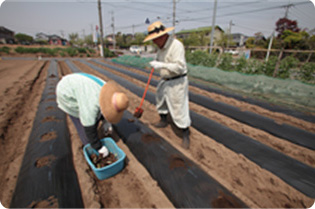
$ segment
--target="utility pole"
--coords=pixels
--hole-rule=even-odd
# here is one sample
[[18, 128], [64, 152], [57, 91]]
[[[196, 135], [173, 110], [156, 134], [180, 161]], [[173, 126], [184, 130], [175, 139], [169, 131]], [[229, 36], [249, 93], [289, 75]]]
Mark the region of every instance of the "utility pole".
[[272, 33], [268, 47], [268, 49], [265, 61], [266, 63], [268, 61], [269, 57], [272, 44], [275, 31], [272, 32]]
[[212, 53], [213, 39], [215, 28], [215, 22], [216, 14], [217, 4], [217, 0], [215, 0], [214, 5], [213, 17], [212, 22], [211, 35], [210, 48], [209, 52], [210, 54]]
[[101, 5], [101, 0], [98, 0], [98, 8], [99, 16], [100, 32], [100, 40], [101, 44], [100, 49], [100, 53], [101, 57], [104, 57], [103, 48], [103, 27], [102, 20]]
[[[176, 18], [176, 0], [173, 0], [173, 27], [175, 28]], [[172, 33], [173, 36], [175, 36], [175, 29], [174, 29]]]
[[229, 48], [230, 39], [231, 35], [231, 31], [232, 25], [234, 25], [232, 21], [232, 19], [229, 23], [229, 30], [227, 44], [227, 48]]
[[82, 29], [82, 34], [84, 40], [85, 37], [85, 29]]
[[114, 17], [114, 13], [115, 12], [111, 11], [112, 17], [112, 24], [111, 24], [113, 31], [113, 48], [115, 51], [116, 45], [115, 32]]
[[293, 6], [293, 4], [289, 4], [283, 7], [287, 8], [286, 9], [284, 18], [286, 18], [286, 20], [288, 16], [289, 8]]

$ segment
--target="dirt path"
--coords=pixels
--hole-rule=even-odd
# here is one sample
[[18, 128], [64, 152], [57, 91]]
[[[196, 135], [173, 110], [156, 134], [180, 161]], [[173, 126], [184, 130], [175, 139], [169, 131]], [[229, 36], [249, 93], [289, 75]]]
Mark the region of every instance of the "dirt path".
[[[125, 153], [128, 159], [128, 164], [120, 174], [104, 181], [99, 181], [91, 170], [85, 162], [82, 150], [82, 145], [75, 128], [71, 121], [68, 118], [68, 124], [71, 137], [73, 155], [74, 163], [78, 176], [81, 188], [84, 204], [86, 208], [96, 208], [100, 207], [113, 208], [175, 208], [165, 195], [155, 181], [151, 177], [144, 167], [140, 164], [119, 137], [116, 137], [117, 144]], [[63, 62], [59, 62], [59, 66], [63, 75], [71, 72], [67, 65]]]
[[[140, 120], [165, 139], [173, 146], [194, 162], [251, 208], [309, 208], [315, 201], [295, 189], [273, 174], [257, 165], [242, 155], [234, 152], [191, 127], [191, 146], [188, 151], [181, 147], [181, 139], [177, 137], [170, 126], [163, 129], [156, 129], [150, 124], [158, 120], [155, 106], [146, 101], [143, 105], [144, 113]], [[2, 61], [0, 67], [0, 87], [1, 91], [0, 98], [0, 134], [1, 138], [0, 157], [0, 199], [2, 204], [8, 208], [10, 203], [29, 135], [32, 129], [33, 122], [45, 83], [48, 66], [44, 61]], [[149, 173], [136, 159], [125, 144], [119, 138], [114, 137], [118, 145], [126, 154], [128, 158], [128, 163], [125, 169], [119, 174], [105, 181], [98, 181], [86, 162], [82, 152], [82, 146], [72, 122], [67, 118], [70, 133], [74, 163], [80, 184], [84, 204], [86, 208], [175, 208]], [[292, 144], [284, 140], [274, 137], [269, 134], [245, 125], [220, 114], [190, 103], [191, 109], [252, 138], [314, 167], [314, 152]], [[275, 115], [271, 112], [267, 113], [263, 110], [259, 110], [251, 105], [208, 93], [197, 89], [190, 89], [199, 93], [247, 110], [261, 112], [258, 114]], [[78, 61], [72, 62], [84, 72], [94, 74], [108, 81], [108, 78]], [[124, 88], [130, 99], [129, 111], [133, 112], [140, 102], [140, 98]], [[127, 76], [106, 68], [101, 67], [130, 81], [143, 88], [145, 84]], [[64, 75], [71, 72], [65, 62], [59, 60], [58, 65], [60, 74]], [[301, 121], [296, 121], [291, 124], [301, 124], [308, 130], [314, 129], [314, 124], [305, 124]], [[278, 122], [283, 122], [294, 118], [281, 114]], [[155, 92], [155, 88], [150, 87], [150, 91]]]
[[[313, 167], [315, 167], [315, 152], [306, 148], [299, 146], [288, 141], [274, 136], [264, 131], [247, 125], [230, 118], [217, 112], [208, 109], [194, 103], [190, 102], [190, 109], [197, 113], [226, 126], [238, 132], [248, 136], [260, 142], [269, 146], [274, 149], [300, 161]], [[257, 106], [238, 101], [234, 99], [211, 93], [204, 91], [195, 87], [189, 87], [193, 92], [209, 97], [217, 101], [223, 102], [227, 104], [233, 105], [242, 109], [249, 111], [253, 110], [254, 113], [260, 114], [265, 116], [272, 115], [269, 111]], [[279, 123], [287, 122], [292, 125], [297, 123], [301, 126], [303, 126], [305, 130], [313, 131], [315, 124], [310, 123], [296, 118], [279, 113], [274, 113], [282, 116], [277, 119], [273, 118]], [[116, 71], [105, 67], [94, 62], [89, 62], [99, 67], [107, 70], [131, 81], [137, 85], [145, 88], [145, 83], [141, 82], [136, 79], [130, 78], [122, 73]], [[124, 68], [137, 73], [141, 74], [145, 73], [140, 71], [133, 68], [128, 68], [124, 67]], [[149, 91], [155, 92], [156, 90], [154, 87], [150, 86]], [[264, 115], [266, 112], [269, 114]], [[291, 124], [290, 121], [294, 121]]]
[[0, 198], [2, 205], [8, 208], [14, 191], [17, 178], [21, 164], [23, 159], [24, 153], [32, 127], [34, 118], [36, 114], [37, 108], [45, 82], [47, 67], [46, 63], [42, 61], [1, 61], [0, 67], [1, 75], [0, 77], [1, 87], [5, 91], [1, 91], [0, 100], [1, 101], [0, 108], [0, 134], [1, 138], [0, 155]]
[[[233, 98], [224, 96], [219, 94], [206, 91], [205, 91], [191, 85], [188, 89], [194, 93], [202, 95], [213, 99], [214, 100], [218, 102], [222, 102], [239, 108], [244, 111], [249, 111], [258, 114], [263, 115], [272, 119], [281, 124], [282, 123], [286, 123], [311, 132], [315, 133], [315, 124], [310, 122], [305, 121], [282, 113], [273, 112], [269, 110], [260, 107], [256, 105], [246, 103]], [[127, 67], [122, 65], [116, 64], [112, 62], [101, 60], [101, 62], [120, 68], [139, 74], [139, 75], [148, 76], [149, 71], [146, 73], [131, 67]], [[159, 76], [153, 76], [152, 79], [159, 80]], [[94, 62], [90, 62], [93, 64], [98, 65]]]
[[[218, 143], [214, 140], [202, 134], [193, 128], [191, 128], [191, 148], [187, 151], [181, 147], [181, 139], [176, 136], [171, 128], [157, 129], [150, 124], [158, 120], [158, 116], [156, 112], [155, 106], [146, 101], [143, 104], [144, 113], [140, 120], [160, 135], [194, 162], [199, 165], [214, 178], [247, 204], [248, 206], [253, 207], [305, 207], [314, 202], [312, 200], [290, 186], [279, 178], [268, 171], [261, 168], [240, 154], [237, 154]], [[140, 98], [129, 91], [125, 89], [131, 101], [128, 110], [132, 113], [140, 102]], [[78, 61], [73, 62], [82, 70], [88, 73], [92, 73], [106, 80], [109, 80], [105, 76], [93, 70], [86, 65]], [[144, 88], [146, 84], [103, 66], [97, 65], [97, 66], [116, 74]], [[203, 115], [211, 118], [212, 116], [204, 112]], [[154, 88], [150, 87], [150, 91], [155, 92]], [[191, 109], [195, 104], [190, 104]], [[227, 118], [224, 120], [233, 121]], [[242, 124], [238, 124], [242, 128]]]

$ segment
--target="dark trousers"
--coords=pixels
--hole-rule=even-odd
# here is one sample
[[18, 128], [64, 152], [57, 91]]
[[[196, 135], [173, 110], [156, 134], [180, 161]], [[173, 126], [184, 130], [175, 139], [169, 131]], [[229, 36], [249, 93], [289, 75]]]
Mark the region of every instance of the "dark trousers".
[[88, 140], [86, 135], [85, 132], [84, 128], [79, 119], [79, 118], [74, 117], [70, 115], [69, 115], [71, 119], [77, 130], [77, 132], [83, 144], [84, 145], [88, 144]]

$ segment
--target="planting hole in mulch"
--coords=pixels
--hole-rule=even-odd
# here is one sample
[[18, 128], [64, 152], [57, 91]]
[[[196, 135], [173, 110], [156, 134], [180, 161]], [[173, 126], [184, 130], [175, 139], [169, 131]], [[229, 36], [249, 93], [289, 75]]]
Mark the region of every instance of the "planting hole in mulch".
[[50, 165], [56, 158], [55, 156], [51, 155], [47, 156], [46, 156], [39, 159], [35, 162], [35, 166], [38, 168], [40, 168], [44, 166], [50, 166]]
[[55, 78], [57, 76], [53, 74], [52, 74], [48, 77], [51, 78]]
[[55, 95], [55, 92], [51, 92], [46, 95]]
[[93, 163], [94, 164], [96, 168], [101, 168], [109, 165], [117, 161], [117, 160], [116, 156], [112, 153], [110, 152], [108, 156], [104, 158], [100, 155], [98, 156], [95, 154], [91, 154], [90, 158]]
[[160, 141], [160, 138], [158, 136], [150, 134], [146, 133], [148, 134], [142, 134], [141, 139], [143, 142], [147, 143]]
[[214, 200], [212, 200], [211, 204], [213, 208], [241, 208], [242, 206], [238, 203], [236, 199], [228, 195], [227, 195], [220, 190], [219, 192], [219, 196]]
[[52, 106], [48, 106], [48, 108], [47, 106], [45, 110], [48, 111], [56, 109]]
[[47, 133], [46, 133], [42, 135], [39, 141], [42, 142], [43, 142], [55, 139], [56, 137], [57, 139], [57, 135], [56, 131], [52, 131]]
[[129, 118], [128, 121], [129, 123], [133, 123], [135, 120], [131, 118]]
[[62, 121], [55, 118], [57, 117], [53, 116], [47, 116], [49, 117], [45, 117], [42, 121], [42, 123], [47, 122], [56, 121], [54, 122], [58, 122]]
[[50, 196], [50, 197], [44, 200], [38, 201], [37, 202], [33, 201], [27, 208], [59, 208], [58, 201], [54, 196]]
[[183, 168], [187, 169], [188, 167], [186, 163], [183, 159], [178, 156], [174, 155], [173, 154], [170, 158], [169, 163], [170, 161], [170, 166], [168, 166], [172, 169], [177, 168]]

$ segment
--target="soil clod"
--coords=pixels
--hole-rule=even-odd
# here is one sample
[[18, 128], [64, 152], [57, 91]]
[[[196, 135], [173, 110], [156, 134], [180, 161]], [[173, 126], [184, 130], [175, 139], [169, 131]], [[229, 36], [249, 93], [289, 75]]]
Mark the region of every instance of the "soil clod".
[[90, 157], [91, 161], [92, 161], [96, 168], [101, 168], [109, 165], [117, 161], [117, 160], [116, 156], [112, 153], [110, 152], [108, 156], [104, 158], [100, 155], [97, 156], [96, 154], [92, 154]]

